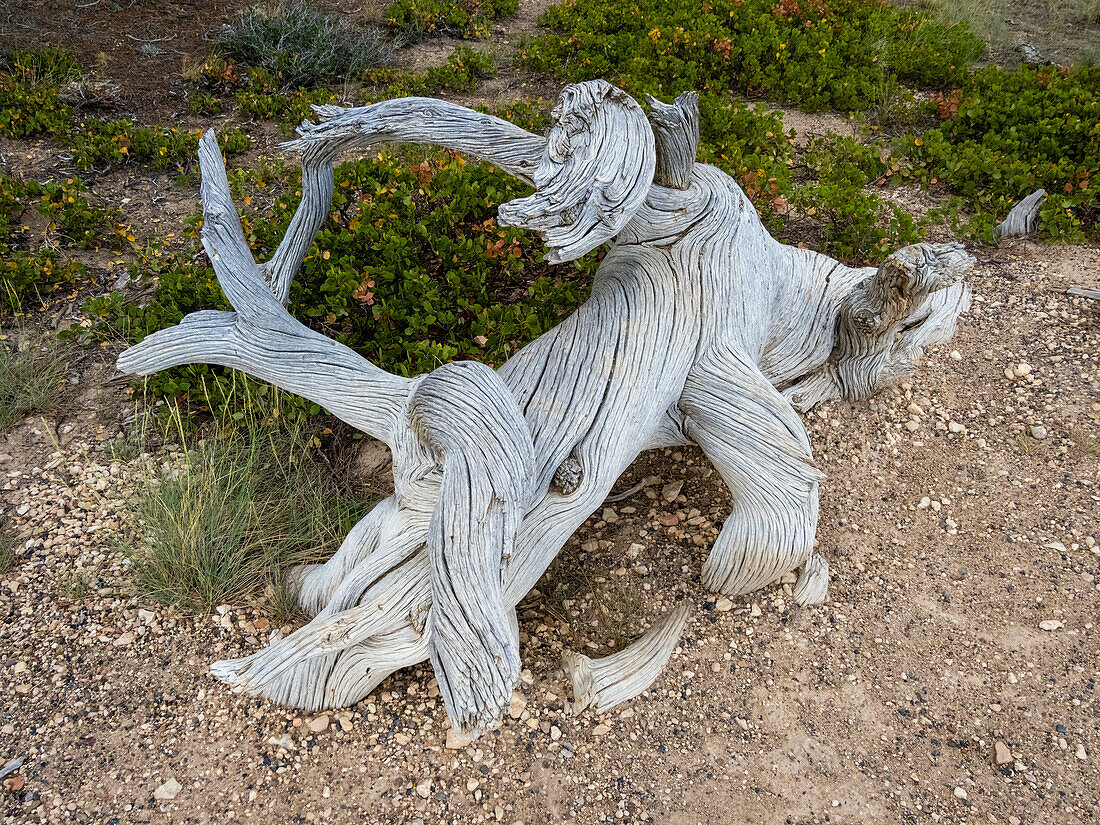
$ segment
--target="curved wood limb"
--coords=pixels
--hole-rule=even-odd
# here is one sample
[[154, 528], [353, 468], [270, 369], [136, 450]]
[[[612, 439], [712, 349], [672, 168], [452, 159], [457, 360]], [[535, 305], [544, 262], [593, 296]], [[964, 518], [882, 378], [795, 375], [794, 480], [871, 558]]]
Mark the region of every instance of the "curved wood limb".
[[598, 715], [604, 713], [642, 693], [656, 680], [674, 651], [692, 610], [689, 605], [681, 604], [660, 620], [645, 634], [621, 650], [606, 657], [595, 659], [569, 650], [563, 655], [562, 666], [572, 683], [574, 698], [572, 712], [576, 715], [591, 706]]
[[728, 595], [739, 595], [754, 591], [805, 563], [812, 552], [818, 514], [818, 483], [824, 476], [813, 463], [809, 441], [801, 421], [788, 403], [749, 360], [729, 348], [714, 349], [697, 361], [688, 377], [679, 403], [685, 434], [698, 444], [729, 486], [734, 505], [701, 571], [706, 588]]

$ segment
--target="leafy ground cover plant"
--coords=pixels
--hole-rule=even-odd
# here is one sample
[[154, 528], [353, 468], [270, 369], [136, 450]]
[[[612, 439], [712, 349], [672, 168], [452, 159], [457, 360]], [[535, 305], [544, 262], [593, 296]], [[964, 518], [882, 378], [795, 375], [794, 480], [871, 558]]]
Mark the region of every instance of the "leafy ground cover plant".
[[1086, 66], [1073, 70], [1052, 67], [1031, 68], [1021, 65], [1011, 73], [991, 66], [978, 71], [959, 89], [943, 94], [936, 101], [942, 124], [918, 135], [903, 136], [895, 142], [899, 153], [911, 159], [915, 176], [928, 183], [942, 182], [979, 213], [972, 225], [972, 232], [990, 242], [995, 215], [1003, 217], [1015, 202], [1042, 186], [1050, 197], [1040, 213], [1040, 227], [1052, 239], [1077, 241], [1100, 236], [1100, 67]]
[[489, 35], [494, 20], [516, 13], [519, 0], [396, 0], [388, 6], [385, 14], [387, 24], [398, 31], [405, 40], [414, 42], [433, 34], [444, 34], [467, 38], [482, 38]]
[[[77, 178], [43, 184], [28, 182], [0, 173], [0, 305], [15, 312], [31, 301], [42, 303], [50, 294], [82, 278], [86, 274], [82, 264], [64, 259], [57, 246], [90, 246], [95, 244], [113, 219], [114, 213], [102, 205]], [[51, 243], [29, 237], [21, 216], [33, 206], [50, 221], [45, 230]]]
[[[585, 298], [594, 259], [581, 260], [578, 267], [551, 268], [541, 260], [541, 251], [521, 245], [519, 232], [496, 225], [496, 205], [527, 193], [525, 187], [488, 165], [467, 163], [463, 157], [447, 153], [436, 153], [410, 168], [402, 159], [384, 154], [340, 165], [337, 171], [332, 214], [302, 266], [291, 295], [291, 309], [299, 319], [352, 347], [380, 365], [405, 375], [417, 374], [454, 359], [470, 357], [499, 364], [521, 346], [551, 327]], [[156, 277], [157, 287], [148, 305], [140, 308], [117, 293], [89, 300], [85, 311], [101, 321], [100, 334], [115, 334], [133, 343], [155, 330], [177, 323], [189, 311], [206, 308], [228, 308], [213, 273], [203, 260], [184, 255], [172, 258], [148, 257], [133, 268], [135, 279]], [[257, 256], [268, 256], [284, 233], [301, 193], [296, 170], [268, 216], [246, 215], [245, 232]], [[150, 393], [203, 405], [214, 370], [197, 364], [147, 378]], [[296, 413], [316, 413], [316, 406], [302, 402]]]
[[[34, 81], [25, 79], [26, 71], [9, 56], [7, 69], [0, 68], [0, 136], [12, 138], [47, 137], [71, 148], [73, 164], [81, 171], [102, 171], [113, 165], [129, 162], [148, 163], [158, 169], [172, 168], [184, 164], [189, 165], [197, 149], [198, 133], [180, 128], [139, 125], [128, 119], [114, 120], [78, 116], [71, 107], [60, 101], [56, 84], [60, 70], [41, 72]], [[245, 151], [251, 144], [250, 138], [241, 129], [223, 129], [220, 140], [226, 152]], [[58, 56], [53, 62], [62, 63]]]
[[253, 5], [241, 11], [218, 42], [218, 47], [224, 55], [254, 67], [265, 69], [278, 83], [282, 90], [312, 86], [325, 80], [340, 80], [386, 62], [393, 56], [393, 40], [377, 29], [358, 30], [344, 17], [326, 13], [307, 0], [287, 0], [276, 6]]
[[611, 0], [575, 0], [549, 8], [539, 21], [553, 33], [527, 40], [520, 52], [521, 63], [571, 82], [604, 77], [632, 92], [671, 96], [688, 89], [722, 95], [731, 90], [743, 95], [795, 102], [807, 112], [828, 108], [854, 112], [865, 109], [885, 75], [918, 87], [941, 87], [959, 84], [984, 47], [964, 23], [949, 26], [926, 13], [868, 0], [719, 0], [700, 4], [686, 0], [641, 0], [627, 4]]

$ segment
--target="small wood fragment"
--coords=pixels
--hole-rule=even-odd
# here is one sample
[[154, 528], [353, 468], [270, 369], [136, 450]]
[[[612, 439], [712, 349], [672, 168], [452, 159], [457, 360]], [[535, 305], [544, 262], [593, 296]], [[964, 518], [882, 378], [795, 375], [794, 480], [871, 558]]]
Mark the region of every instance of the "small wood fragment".
[[1037, 227], [1039, 210], [1046, 198], [1046, 193], [1044, 189], [1038, 189], [1015, 205], [1004, 220], [994, 228], [994, 238], [998, 240], [1009, 237], [1025, 235], [1035, 231]]

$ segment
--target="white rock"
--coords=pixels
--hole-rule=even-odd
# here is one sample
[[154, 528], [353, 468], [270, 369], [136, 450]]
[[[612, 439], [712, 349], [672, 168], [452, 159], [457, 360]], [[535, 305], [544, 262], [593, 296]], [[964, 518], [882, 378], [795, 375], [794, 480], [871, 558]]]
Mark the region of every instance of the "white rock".
[[154, 794], [155, 799], [163, 801], [174, 800], [182, 789], [182, 787], [179, 782], [173, 777], [155, 789]]
[[329, 727], [330, 719], [326, 714], [312, 719], [309, 723], [309, 728], [311, 732], [318, 733], [325, 731]]
[[518, 691], [514, 691], [509, 704], [509, 716], [514, 719], [519, 719], [527, 704], [527, 700], [522, 693]]
[[966, 800], [968, 796], [966, 790], [959, 786], [954, 787], [954, 796], [958, 799], [962, 800]]
[[1040, 622], [1039, 626], [1042, 630], [1050, 632], [1060, 629], [1064, 627], [1064, 623], [1058, 620], [1048, 619]]
[[125, 632], [116, 639], [112, 644], [116, 647], [126, 647], [132, 644], [135, 640], [135, 635], [131, 632]]
[[1031, 434], [1033, 438], [1038, 439], [1045, 439], [1047, 436], [1047, 430], [1044, 426], [1040, 425], [1036, 425], [1031, 428]]

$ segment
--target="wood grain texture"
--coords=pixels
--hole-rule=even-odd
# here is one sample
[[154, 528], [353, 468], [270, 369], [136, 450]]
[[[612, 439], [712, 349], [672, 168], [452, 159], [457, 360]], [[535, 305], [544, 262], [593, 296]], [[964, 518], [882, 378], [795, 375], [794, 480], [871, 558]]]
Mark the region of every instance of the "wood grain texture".
[[[354, 704], [396, 669], [431, 658], [452, 723], [461, 738], [471, 738], [499, 723], [520, 671], [514, 605], [532, 588], [572, 533], [599, 507], [640, 450], [698, 443], [730, 488], [734, 506], [701, 572], [706, 587], [731, 594], [748, 593], [800, 568], [796, 599], [811, 604], [827, 596], [828, 566], [812, 552], [821, 477], [796, 411], [831, 398], [861, 399], [911, 371], [924, 346], [949, 338], [970, 297], [961, 277], [973, 260], [957, 245], [920, 244], [898, 251], [878, 268], [856, 268], [773, 240], [738, 185], [720, 170], [694, 162], [698, 110], [691, 95], [670, 106], [651, 101], [653, 124], [625, 93], [600, 81], [566, 87], [548, 138], [537, 137], [498, 119], [439, 101], [413, 97], [347, 110], [324, 107], [291, 146], [303, 153], [303, 200], [271, 262], [255, 263], [240, 228], [212, 132], [200, 144], [205, 247], [234, 312], [197, 312], [123, 353], [119, 368], [141, 374], [192, 361], [233, 366], [312, 400], [391, 447], [395, 492], [358, 523], [329, 562], [291, 572], [302, 607], [314, 617], [305, 627], [246, 658], [216, 663], [214, 673], [235, 688], [310, 710]], [[496, 370], [474, 363], [450, 364], [413, 380], [392, 375], [294, 320], [283, 308], [292, 278], [330, 207], [333, 164], [341, 151], [383, 140], [432, 142], [483, 158], [537, 187], [533, 196], [501, 206], [501, 219], [542, 232], [555, 259], [566, 260], [608, 242], [587, 302]], [[679, 610], [642, 640], [606, 660], [571, 659], [597, 710], [634, 696], [652, 682], [672, 651], [687, 615]]]
[[1029, 234], [1037, 228], [1039, 211], [1047, 196], [1045, 189], [1039, 189], [1023, 199], [1012, 208], [1004, 220], [994, 228], [994, 240], [1000, 240], [1004, 238]]

